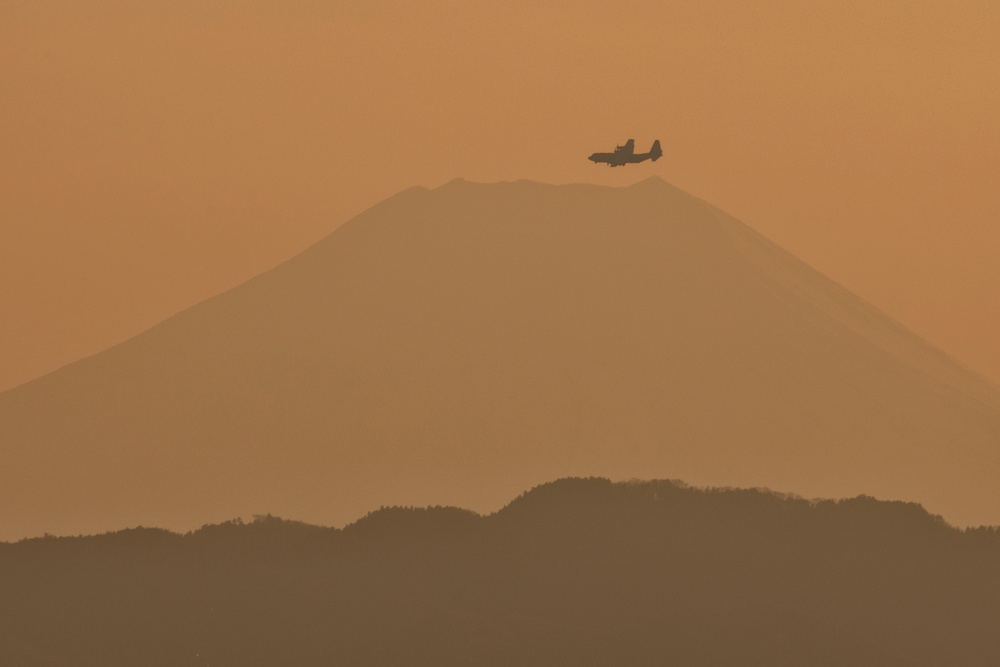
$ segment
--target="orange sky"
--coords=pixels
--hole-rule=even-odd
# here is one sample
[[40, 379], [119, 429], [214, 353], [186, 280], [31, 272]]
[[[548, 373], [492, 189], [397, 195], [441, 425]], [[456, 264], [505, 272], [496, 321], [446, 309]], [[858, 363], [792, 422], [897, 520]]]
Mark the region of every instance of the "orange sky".
[[[412, 185], [437, 186], [453, 178], [628, 184], [654, 173], [729, 212], [889, 313], [972, 368], [999, 382], [1000, 250], [1000, 5], [991, 0], [944, 2], [843, 0], [836, 2], [763, 1], [399, 3], [390, 0], [198, 2], [14, 2], [0, 3], [0, 387], [9, 388], [130, 336], [289, 257], [380, 199]], [[658, 137], [666, 153], [661, 161], [612, 170], [585, 159], [632, 136], [643, 152]]]

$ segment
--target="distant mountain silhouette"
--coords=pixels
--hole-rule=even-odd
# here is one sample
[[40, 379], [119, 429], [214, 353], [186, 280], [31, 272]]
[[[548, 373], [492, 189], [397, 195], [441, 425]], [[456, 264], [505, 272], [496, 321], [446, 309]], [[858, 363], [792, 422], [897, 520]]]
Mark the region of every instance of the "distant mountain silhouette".
[[697, 490], [669, 481], [612, 484], [603, 479], [563, 479], [526, 493], [494, 515], [483, 517], [456, 508], [382, 508], [340, 531], [262, 516], [249, 525], [231, 521], [182, 535], [151, 529], [136, 529], [87, 538], [42, 538], [0, 545], [0, 662], [5, 665], [215, 666], [330, 665], [766, 665], [774, 667], [809, 665], [993, 665], [1000, 654], [1000, 533], [996, 528], [959, 531], [915, 505], [867, 498], [813, 502], [752, 490]]
[[489, 512], [518, 490], [560, 476], [671, 477], [703, 485], [765, 486], [816, 496], [868, 495], [918, 501], [956, 524], [1000, 523], [1000, 400], [995, 389], [873, 308], [719, 210], [655, 178], [627, 188], [518, 182], [483, 185], [458, 180], [434, 190], [409, 189], [370, 209], [294, 259], [224, 294], [192, 307], [123, 344], [0, 395], [0, 537], [95, 532], [144, 523], [178, 529], [256, 512], [271, 512], [341, 526], [376, 504], [458, 505]]

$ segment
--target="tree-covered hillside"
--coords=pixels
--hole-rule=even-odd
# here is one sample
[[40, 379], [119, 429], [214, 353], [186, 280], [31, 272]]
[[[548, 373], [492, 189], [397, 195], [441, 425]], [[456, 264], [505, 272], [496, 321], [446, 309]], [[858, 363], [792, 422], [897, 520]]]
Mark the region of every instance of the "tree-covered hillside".
[[268, 517], [208, 526], [184, 536], [146, 527], [89, 537], [35, 539], [0, 545], [0, 663], [11, 665], [236, 665], [988, 665], [1000, 654], [1000, 539], [997, 529], [957, 530], [913, 504], [859, 498], [816, 502], [755, 490], [698, 490], [670, 481], [614, 483], [601, 479], [565, 479], [532, 489], [489, 517], [454, 508], [383, 508], [340, 530]]

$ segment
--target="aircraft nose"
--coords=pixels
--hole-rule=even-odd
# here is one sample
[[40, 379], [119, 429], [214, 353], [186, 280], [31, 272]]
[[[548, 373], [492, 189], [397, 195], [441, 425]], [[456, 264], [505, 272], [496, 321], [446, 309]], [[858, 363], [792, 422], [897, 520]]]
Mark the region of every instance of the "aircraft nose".
[[588, 160], [592, 161], [597, 162], [597, 153], [592, 153], [588, 158]]

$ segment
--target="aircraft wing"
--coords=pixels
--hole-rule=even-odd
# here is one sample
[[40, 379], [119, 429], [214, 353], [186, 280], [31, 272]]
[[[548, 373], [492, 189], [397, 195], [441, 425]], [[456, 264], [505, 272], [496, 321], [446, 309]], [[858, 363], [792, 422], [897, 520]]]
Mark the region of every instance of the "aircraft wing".
[[624, 145], [620, 145], [616, 147], [615, 153], [621, 153], [632, 154], [634, 151], [634, 139], [629, 139]]

